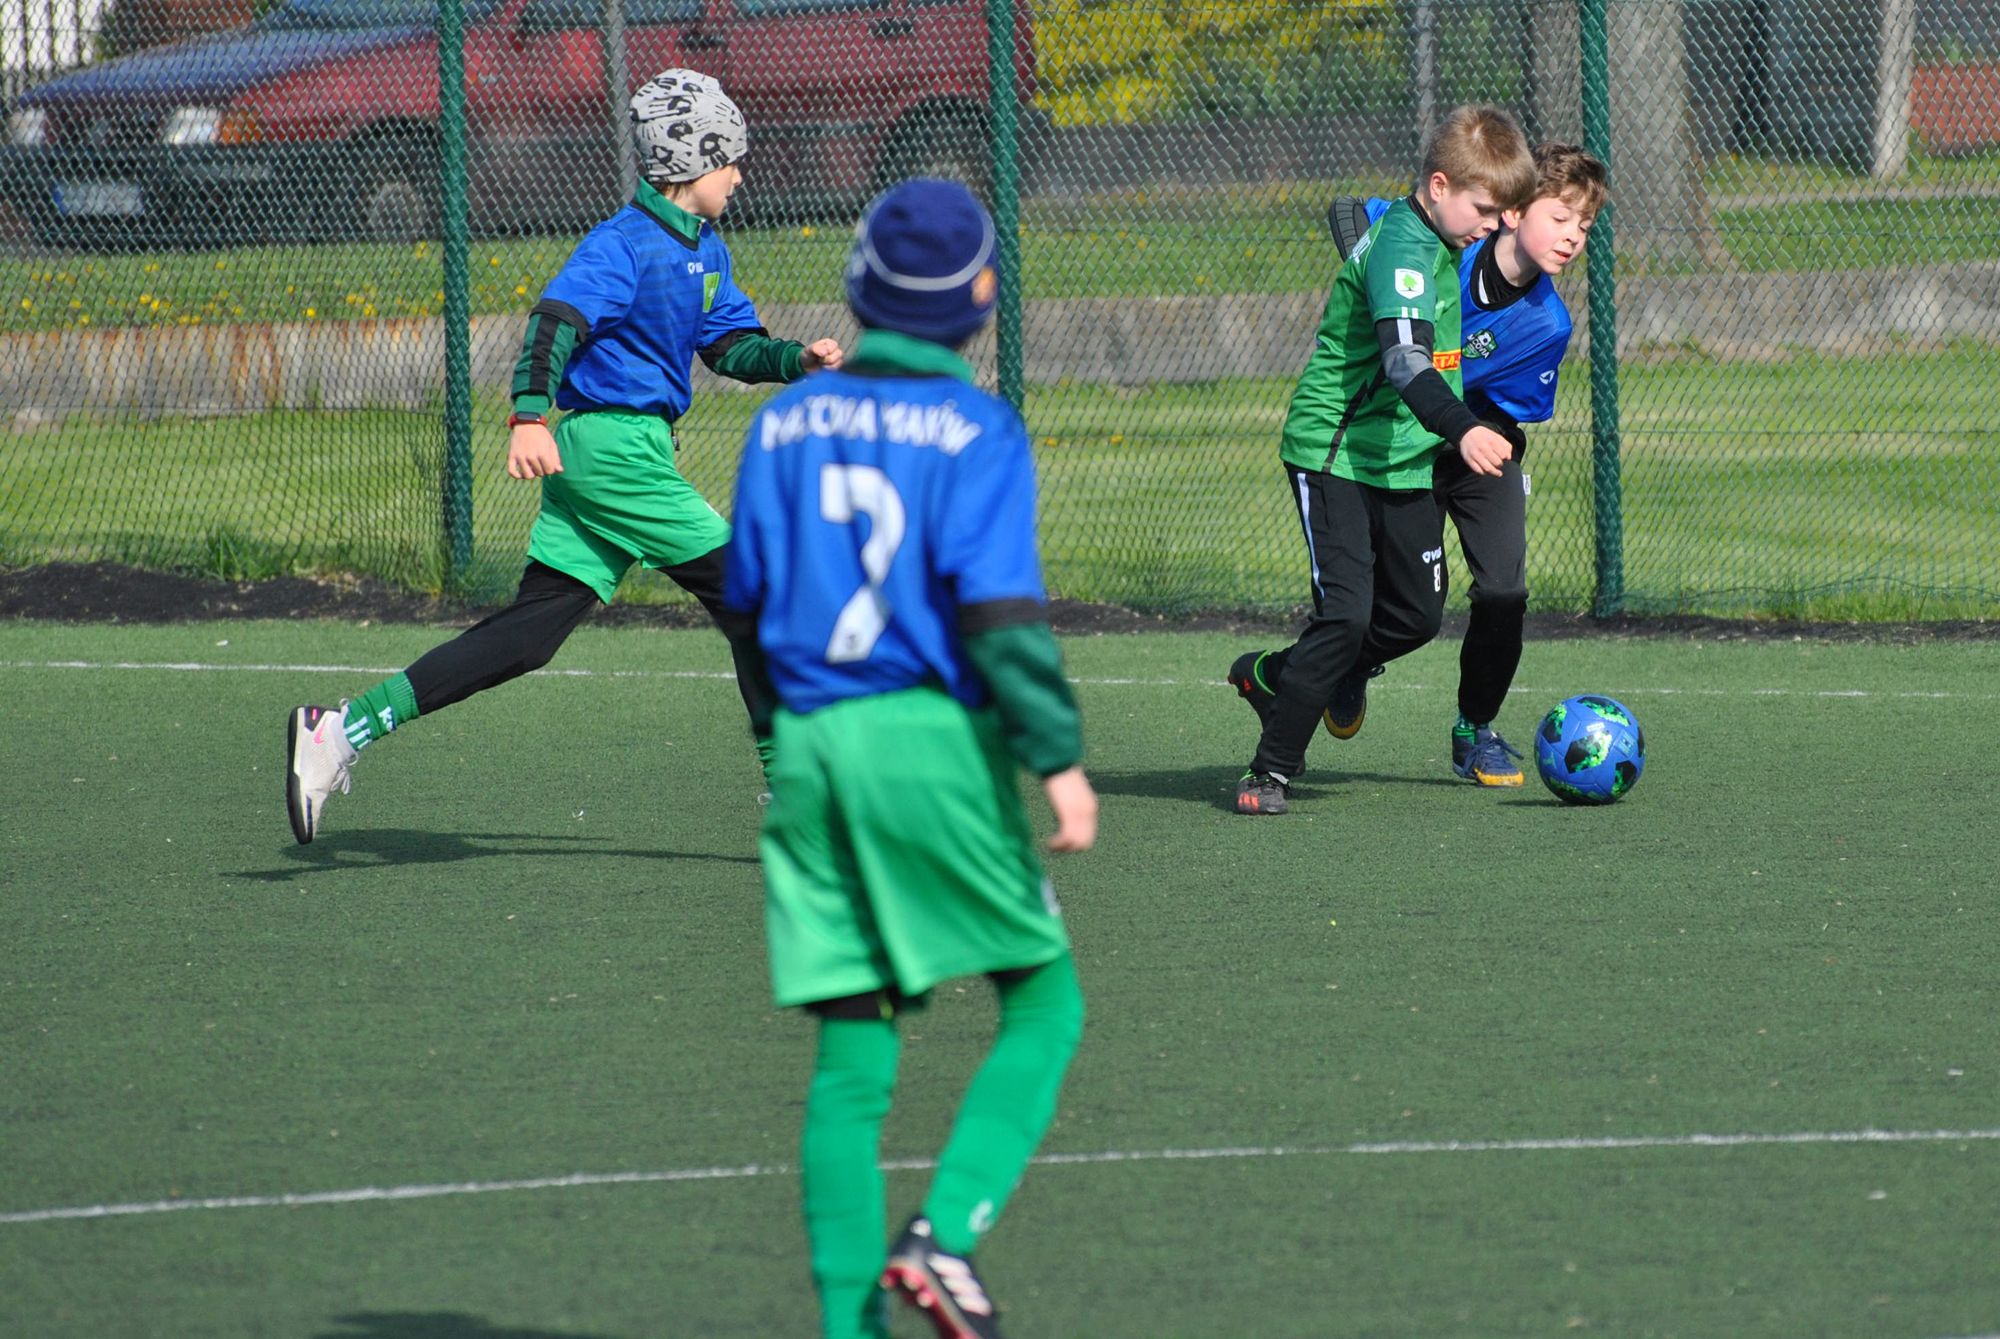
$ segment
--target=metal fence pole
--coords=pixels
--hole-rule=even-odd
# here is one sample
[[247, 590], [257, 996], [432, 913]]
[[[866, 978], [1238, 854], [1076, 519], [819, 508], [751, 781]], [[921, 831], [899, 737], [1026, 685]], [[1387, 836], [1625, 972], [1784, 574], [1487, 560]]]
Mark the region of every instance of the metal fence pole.
[[628, 202], [635, 198], [638, 175], [637, 151], [631, 127], [628, 43], [624, 0], [603, 0], [605, 73], [612, 147], [618, 167], [619, 203]]
[[992, 210], [997, 237], [999, 281], [996, 334], [999, 392], [1019, 412], [1024, 401], [1024, 377], [1019, 230], [1020, 165], [1017, 126], [1019, 111], [1016, 69], [1014, 0], [989, 0], [986, 7], [991, 83]]
[[462, 0], [441, 0], [438, 17], [443, 308], [445, 351], [445, 464], [441, 500], [448, 563], [444, 581], [448, 590], [462, 587], [469, 575], [472, 556], [472, 494], [470, 469], [471, 403], [469, 332], [469, 229], [467, 193], [464, 17]]
[[[1587, 252], [1588, 302], [1592, 420], [1592, 472], [1595, 531], [1595, 591], [1591, 612], [1600, 618], [1617, 614], [1623, 606], [1622, 514], [1615, 276], [1614, 207], [1608, 203], [1594, 223]], [[1583, 121], [1586, 149], [1605, 163], [1615, 181], [1609, 87], [1606, 0], [1580, 0]]]

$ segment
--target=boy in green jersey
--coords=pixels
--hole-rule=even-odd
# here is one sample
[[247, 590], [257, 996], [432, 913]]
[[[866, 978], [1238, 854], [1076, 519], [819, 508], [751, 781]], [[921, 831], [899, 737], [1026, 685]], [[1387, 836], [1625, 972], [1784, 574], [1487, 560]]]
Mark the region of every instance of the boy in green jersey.
[[1498, 476], [1513, 449], [1502, 433], [1482, 424], [1462, 398], [1459, 252], [1497, 228], [1501, 211], [1524, 208], [1534, 197], [1537, 169], [1518, 122], [1498, 107], [1459, 107], [1428, 139], [1416, 187], [1367, 231], [1336, 275], [1314, 348], [1290, 402], [1280, 451], [1307, 545], [1313, 612], [1293, 646], [1231, 667], [1231, 679], [1257, 710], [1264, 725], [1256, 753], [1237, 786], [1237, 813], [1282, 814], [1312, 735], [1339, 682], [1357, 665], [1382, 665], [1430, 641], [1440, 627], [1444, 594], [1442, 520], [1432, 496], [1432, 463], [1441, 450], [1453, 447], [1475, 473]]

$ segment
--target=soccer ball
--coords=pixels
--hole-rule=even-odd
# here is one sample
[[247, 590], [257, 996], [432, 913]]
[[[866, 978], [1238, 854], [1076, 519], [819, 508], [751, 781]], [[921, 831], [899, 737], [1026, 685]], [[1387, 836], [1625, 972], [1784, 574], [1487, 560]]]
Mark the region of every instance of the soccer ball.
[[1602, 805], [1614, 802], [1629, 792], [1638, 780], [1644, 768], [1644, 736], [1635, 716], [1620, 703], [1603, 695], [1585, 694], [1566, 699], [1546, 715], [1535, 733], [1535, 751], [1538, 773], [1551, 792], [1568, 804]]

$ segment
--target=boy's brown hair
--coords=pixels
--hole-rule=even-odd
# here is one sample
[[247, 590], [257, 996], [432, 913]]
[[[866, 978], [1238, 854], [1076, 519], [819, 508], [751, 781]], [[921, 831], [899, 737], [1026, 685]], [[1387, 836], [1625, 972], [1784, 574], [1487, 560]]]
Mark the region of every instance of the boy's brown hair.
[[1518, 121], [1508, 111], [1492, 105], [1467, 105], [1451, 111], [1426, 141], [1419, 181], [1428, 181], [1434, 173], [1443, 173], [1455, 189], [1478, 186], [1488, 191], [1503, 209], [1523, 209], [1534, 200], [1537, 184], [1537, 166]]
[[1552, 141], [1537, 145], [1533, 152], [1538, 174], [1534, 199], [1559, 198], [1574, 206], [1586, 218], [1597, 216], [1608, 197], [1608, 173], [1603, 163], [1581, 146]]

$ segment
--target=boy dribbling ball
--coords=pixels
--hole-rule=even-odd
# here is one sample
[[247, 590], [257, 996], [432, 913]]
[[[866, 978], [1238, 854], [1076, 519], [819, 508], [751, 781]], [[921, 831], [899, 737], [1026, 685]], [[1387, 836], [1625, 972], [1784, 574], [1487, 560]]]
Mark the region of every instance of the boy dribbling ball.
[[[1597, 158], [1576, 145], [1548, 142], [1533, 150], [1538, 177], [1534, 198], [1523, 210], [1503, 212], [1501, 229], [1466, 250], [1460, 262], [1463, 339], [1462, 374], [1466, 403], [1480, 420], [1505, 435], [1513, 448], [1498, 477], [1475, 471], [1456, 451], [1441, 451], [1434, 465], [1433, 495], [1454, 525], [1471, 579], [1468, 626], [1461, 646], [1456, 720], [1451, 731], [1451, 765], [1456, 775], [1485, 787], [1516, 787], [1523, 783], [1520, 754], [1493, 728], [1521, 659], [1526, 602], [1526, 425], [1552, 418], [1560, 366], [1568, 347], [1573, 321], [1552, 281], [1580, 256], [1608, 194], [1606, 167]], [[1380, 664], [1360, 665], [1337, 683], [1323, 720], [1328, 734], [1345, 740], [1359, 733], [1365, 716], [1368, 680], [1383, 671]], [[1344, 197], [1332, 203], [1328, 217], [1343, 259], [1392, 201]], [[1243, 669], [1238, 677], [1271, 681], [1278, 672], [1265, 658]]]
[[1261, 728], [1255, 754], [1236, 785], [1235, 812], [1248, 815], [1284, 814], [1315, 729], [1340, 685], [1359, 667], [1384, 664], [1431, 641], [1441, 626], [1444, 595], [1442, 526], [1432, 495], [1434, 459], [1449, 446], [1477, 473], [1499, 477], [1512, 449], [1504, 435], [1479, 420], [1462, 398], [1458, 254], [1497, 228], [1502, 210], [1522, 208], [1532, 196], [1536, 172], [1519, 124], [1495, 107], [1459, 107], [1429, 139], [1415, 187], [1362, 235], [1337, 272], [1312, 352], [1290, 401], [1280, 451], [1305, 539], [1313, 611], [1295, 644], [1278, 652], [1244, 654], [1230, 667], [1229, 679], [1257, 713]]

